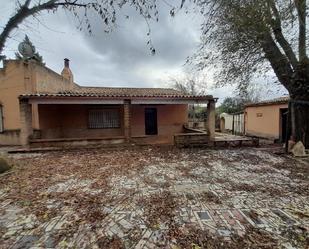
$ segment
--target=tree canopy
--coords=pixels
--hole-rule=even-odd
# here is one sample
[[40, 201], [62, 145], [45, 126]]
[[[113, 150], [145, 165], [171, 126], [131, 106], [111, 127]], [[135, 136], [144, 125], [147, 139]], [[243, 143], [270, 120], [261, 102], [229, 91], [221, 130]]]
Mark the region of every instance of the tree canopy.
[[231, 114], [243, 111], [246, 104], [250, 103], [252, 101], [248, 101], [238, 97], [228, 97], [224, 99], [222, 103], [218, 108], [217, 106], [217, 113], [221, 114], [222, 113], [226, 113]]
[[272, 69], [278, 80], [288, 91], [290, 95], [290, 108], [289, 117], [291, 129], [291, 139], [302, 142], [309, 148], [309, 61], [307, 53], [308, 48], [307, 5], [306, 0], [199, 0], [194, 0], [205, 19], [202, 28], [202, 41], [199, 49], [193, 59], [199, 69], [204, 69], [210, 66], [216, 68], [218, 86], [230, 83], [236, 83], [241, 91], [245, 89], [254, 75], [262, 75]]
[[258, 74], [262, 74], [272, 68], [281, 84], [283, 84], [292, 95], [297, 92], [294, 72], [301, 66], [308, 70], [307, 66], [308, 62], [307, 51], [306, 0], [300, 0], [291, 1], [283, 0], [232, 0], [228, 1], [222, 0], [196, 0], [197, 5], [200, 7], [200, 11], [204, 14], [205, 20], [202, 26], [202, 43], [197, 53], [194, 58], [199, 68], [203, 68], [216, 65], [219, 84], [234, 83], [238, 83], [240, 88], [247, 86], [252, 76]]

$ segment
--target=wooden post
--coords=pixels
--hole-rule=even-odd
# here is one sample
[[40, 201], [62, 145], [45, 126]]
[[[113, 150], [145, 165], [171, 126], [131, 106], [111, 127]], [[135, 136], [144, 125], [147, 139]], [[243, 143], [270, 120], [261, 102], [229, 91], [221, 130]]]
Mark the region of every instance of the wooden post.
[[207, 106], [207, 115], [206, 130], [209, 136], [210, 140], [212, 140], [213, 141], [215, 137], [215, 101], [213, 100], [209, 100]]
[[20, 142], [22, 146], [26, 146], [29, 145], [29, 138], [33, 135], [32, 120], [32, 107], [29, 103], [28, 99], [20, 99], [19, 103], [20, 111], [20, 123], [21, 127], [20, 132]]
[[126, 141], [127, 142], [129, 142], [131, 138], [131, 101], [129, 100], [125, 100], [124, 103], [124, 133]]

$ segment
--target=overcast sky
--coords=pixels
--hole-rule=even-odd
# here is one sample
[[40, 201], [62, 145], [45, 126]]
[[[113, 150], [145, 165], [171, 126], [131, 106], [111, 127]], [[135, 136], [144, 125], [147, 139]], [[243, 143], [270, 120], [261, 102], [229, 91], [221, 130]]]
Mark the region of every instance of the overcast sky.
[[[169, 8], [165, 4], [159, 7], [159, 22], [150, 23], [152, 41], [157, 53], [152, 56], [147, 45], [148, 39], [147, 35], [148, 29], [145, 20], [133, 11], [129, 11], [130, 19], [118, 18], [118, 27], [110, 34], [105, 33], [100, 19], [95, 17], [91, 18], [93, 26], [93, 35], [89, 37], [88, 33], [76, 30], [76, 22], [72, 16], [61, 11], [56, 12], [55, 14], [44, 12], [38, 16], [38, 20], [31, 18], [24, 23], [12, 34], [12, 38], [7, 41], [4, 53], [8, 58], [13, 58], [19, 42], [23, 40], [25, 33], [29, 36], [39, 53], [43, 56], [46, 66], [60, 73], [63, 67], [63, 58], [69, 58], [75, 82], [85, 86], [115, 86], [138, 87], [171, 87], [170, 78], [183, 76], [187, 70], [184, 66], [187, 57], [194, 53], [199, 43], [200, 32], [199, 27], [202, 19], [198, 14], [179, 12], [174, 18], [169, 15]], [[233, 87], [229, 86], [216, 90], [212, 86], [215, 81], [209, 71], [204, 82], [207, 87], [207, 94], [212, 94], [222, 100], [224, 97], [233, 95]], [[0, 15], [0, 28], [3, 28], [4, 24], [15, 10], [15, 1], [0, 0], [1, 4]], [[281, 95], [282, 91], [274, 90], [271, 95]]]

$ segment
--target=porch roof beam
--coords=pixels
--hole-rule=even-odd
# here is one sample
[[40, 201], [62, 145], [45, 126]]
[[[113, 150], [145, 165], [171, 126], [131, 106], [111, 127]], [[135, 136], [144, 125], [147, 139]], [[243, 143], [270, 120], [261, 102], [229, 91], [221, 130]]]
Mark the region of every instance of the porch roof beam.
[[209, 100], [190, 99], [137, 99], [131, 101], [131, 104], [137, 104], [135, 105], [142, 104], [203, 104], [208, 103]]

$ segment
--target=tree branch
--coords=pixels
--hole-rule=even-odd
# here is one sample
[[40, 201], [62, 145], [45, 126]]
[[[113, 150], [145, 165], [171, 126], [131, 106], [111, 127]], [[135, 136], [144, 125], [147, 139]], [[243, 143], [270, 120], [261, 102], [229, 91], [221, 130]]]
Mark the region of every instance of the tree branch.
[[81, 4], [83, 3], [78, 3], [78, 0], [71, 1], [67, 0], [63, 2], [57, 2], [60, 0], [50, 0], [44, 3], [36, 5], [31, 8], [29, 8], [30, 2], [33, 0], [26, 0], [24, 4], [20, 7], [15, 15], [11, 17], [5, 26], [5, 27], [0, 35], [0, 54], [2, 53], [5, 43], [11, 32], [16, 28], [28, 17], [40, 12], [44, 10], [50, 10], [55, 9], [61, 6], [66, 7], [73, 6], [86, 8], [95, 3], [89, 3]]
[[279, 14], [279, 12], [274, 1], [275, 0], [269, 0], [268, 3], [269, 3], [269, 7], [273, 14], [275, 18], [274, 20], [271, 16], [271, 24], [274, 35], [276, 40], [284, 51], [284, 52], [289, 60], [294, 70], [297, 68], [298, 62], [297, 58], [291, 46], [285, 38], [282, 32], [281, 18]]
[[307, 59], [306, 50], [306, 0], [295, 0], [295, 4], [298, 15], [299, 25], [299, 58], [300, 62], [301, 62]]
[[293, 70], [290, 63], [289, 62], [285, 56], [283, 55], [270, 34], [269, 33], [265, 33], [263, 37], [262, 46], [262, 48], [265, 54], [265, 56], [269, 61], [275, 73], [279, 80], [289, 91], [289, 93], [292, 89], [292, 81], [290, 77], [291, 76], [293, 75]]

